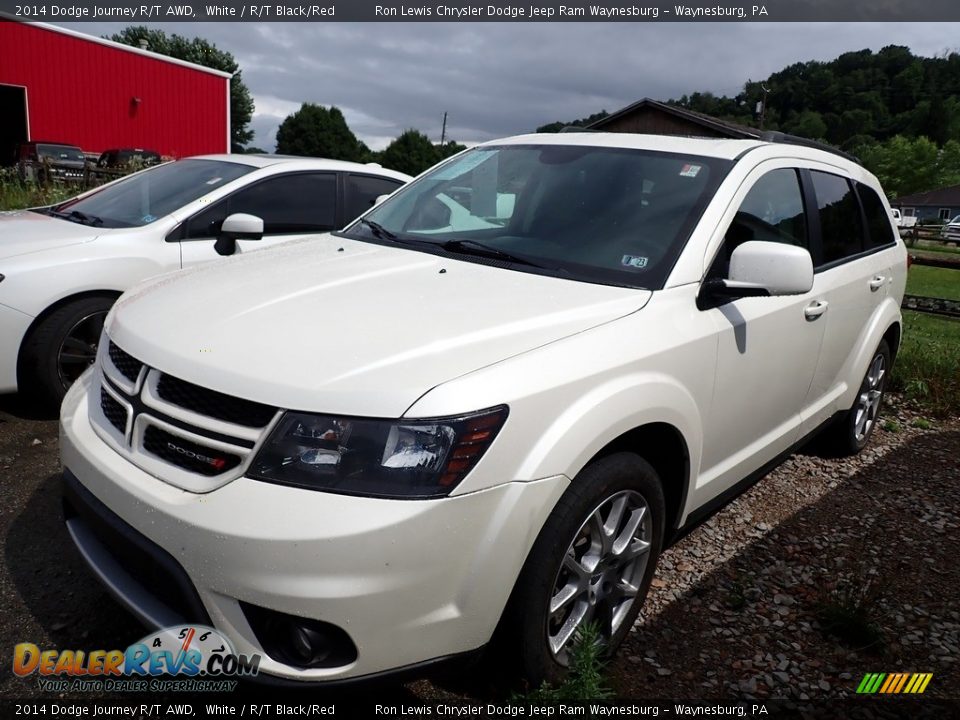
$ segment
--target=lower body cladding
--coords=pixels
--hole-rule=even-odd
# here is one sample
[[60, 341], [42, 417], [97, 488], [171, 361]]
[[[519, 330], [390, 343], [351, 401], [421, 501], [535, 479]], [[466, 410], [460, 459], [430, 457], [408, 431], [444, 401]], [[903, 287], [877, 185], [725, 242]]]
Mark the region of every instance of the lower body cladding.
[[345, 496], [269, 484], [243, 477], [205, 495], [186, 492], [154, 478], [108, 447], [93, 431], [87, 416], [87, 378], [82, 378], [67, 393], [61, 415], [61, 449], [66, 481], [66, 518], [71, 535], [94, 572], [131, 611], [149, 625], [185, 622], [210, 624], [231, 641], [236, 653], [261, 655], [260, 673], [298, 681], [337, 681], [383, 673], [478, 649], [489, 641], [536, 535], [569, 482], [563, 475], [527, 483], [511, 482], [480, 492], [436, 500], [387, 500]]

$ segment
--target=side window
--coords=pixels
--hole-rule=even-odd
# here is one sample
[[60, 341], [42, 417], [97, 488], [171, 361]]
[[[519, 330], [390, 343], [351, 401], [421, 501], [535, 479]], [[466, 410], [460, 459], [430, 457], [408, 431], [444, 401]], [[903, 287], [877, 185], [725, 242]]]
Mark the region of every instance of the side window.
[[887, 211], [885, 209], [882, 201], [876, 192], [868, 186], [858, 182], [856, 185], [866, 218], [868, 234], [867, 239], [867, 248], [881, 247], [895, 244], [896, 240]]
[[188, 239], [216, 237], [223, 220], [230, 214], [245, 213], [256, 215], [264, 220], [264, 235], [309, 232], [321, 232], [335, 229], [337, 182], [335, 173], [302, 173], [269, 178], [241, 190], [192, 217], [188, 222], [184, 237]]
[[350, 174], [346, 178], [346, 193], [344, 218], [345, 223], [351, 221], [372, 207], [377, 197], [393, 192], [403, 184], [399, 181], [385, 178]]
[[748, 192], [726, 233], [723, 245], [708, 274], [712, 278], [726, 278], [730, 257], [734, 249], [744, 242], [753, 241], [777, 242], [808, 248], [807, 224], [798, 170], [785, 168], [771, 171], [761, 177]]
[[811, 174], [819, 211], [822, 240], [822, 265], [839, 261], [861, 252], [863, 232], [859, 205], [848, 180], [842, 177], [813, 170]]

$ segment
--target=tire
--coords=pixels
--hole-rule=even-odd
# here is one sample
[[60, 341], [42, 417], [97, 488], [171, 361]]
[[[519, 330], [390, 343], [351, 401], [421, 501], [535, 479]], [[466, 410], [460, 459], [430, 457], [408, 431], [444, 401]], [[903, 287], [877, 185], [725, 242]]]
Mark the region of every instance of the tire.
[[[576, 629], [591, 621], [598, 623], [605, 656], [612, 655], [631, 629], [645, 599], [662, 546], [665, 511], [663, 490], [657, 473], [645, 460], [631, 453], [617, 453], [601, 459], [584, 468], [558, 502], [541, 531], [523, 567], [501, 625], [501, 653], [520, 675], [535, 687], [545, 680], [555, 685], [565, 677]], [[615, 531], [603, 532], [616, 516]], [[628, 549], [637, 554], [628, 559]]]
[[22, 345], [19, 359], [18, 376], [19, 390], [45, 411], [57, 411], [68, 387], [95, 361], [98, 343], [106, 316], [116, 297], [97, 295], [72, 301], [58, 308], [42, 319], [32, 330]]
[[828, 427], [823, 436], [824, 447], [833, 455], [840, 457], [856, 455], [866, 446], [876, 425], [892, 362], [892, 356], [887, 342], [883, 339], [873, 354], [852, 407], [841, 416], [837, 422]]

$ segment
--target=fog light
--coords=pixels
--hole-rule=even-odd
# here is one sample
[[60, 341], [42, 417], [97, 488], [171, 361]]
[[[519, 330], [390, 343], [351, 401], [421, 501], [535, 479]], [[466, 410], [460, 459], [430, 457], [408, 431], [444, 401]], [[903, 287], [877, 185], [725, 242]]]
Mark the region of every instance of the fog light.
[[355, 661], [357, 657], [356, 647], [346, 632], [337, 626], [320, 620], [299, 617], [240, 602], [241, 607], [256, 637], [266, 654], [276, 661], [298, 668], [322, 668], [339, 667]]

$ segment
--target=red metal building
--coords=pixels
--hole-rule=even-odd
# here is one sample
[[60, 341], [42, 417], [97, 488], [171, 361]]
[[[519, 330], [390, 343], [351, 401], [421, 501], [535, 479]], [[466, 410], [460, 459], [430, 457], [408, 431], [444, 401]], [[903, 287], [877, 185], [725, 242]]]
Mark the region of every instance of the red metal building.
[[81, 33], [58, 26], [0, 19], [0, 161], [8, 161], [16, 144], [30, 139], [79, 145], [87, 153], [98, 153], [109, 148], [132, 147], [152, 149], [171, 157], [230, 151], [229, 74]]

